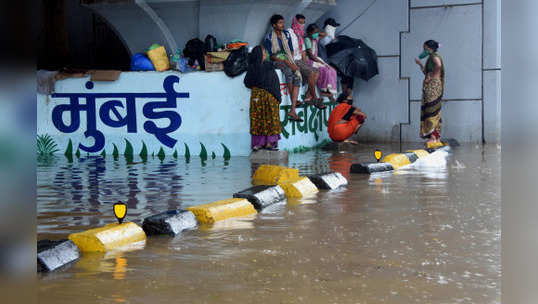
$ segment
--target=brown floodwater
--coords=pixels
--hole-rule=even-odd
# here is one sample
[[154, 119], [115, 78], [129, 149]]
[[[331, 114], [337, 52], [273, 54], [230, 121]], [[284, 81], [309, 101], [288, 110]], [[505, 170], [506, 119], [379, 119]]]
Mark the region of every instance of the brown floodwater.
[[[38, 275], [38, 295], [40, 303], [367, 303], [500, 303], [501, 277], [500, 246], [501, 209], [500, 200], [500, 150], [498, 146], [467, 145], [455, 148], [449, 153], [439, 152], [405, 170], [368, 176], [347, 174], [351, 162], [372, 160], [372, 150], [380, 146], [385, 153], [399, 150], [399, 146], [379, 145], [360, 145], [347, 152], [313, 151], [290, 155], [288, 166], [300, 169], [301, 174], [340, 170], [349, 180], [349, 186], [333, 191], [323, 191], [308, 199], [292, 200], [271, 206], [255, 216], [224, 221], [211, 226], [203, 226], [172, 238], [167, 236], [150, 237], [146, 242], [123, 251], [100, 254], [84, 254], [80, 260], [54, 273]], [[228, 161], [218, 158], [204, 162], [193, 156], [188, 164], [184, 158], [149, 159], [146, 163], [127, 164], [123, 158], [81, 157], [70, 162], [61, 155], [52, 159], [37, 161], [37, 239], [61, 239], [72, 233], [114, 222], [111, 205], [118, 200], [128, 201], [128, 220], [141, 224], [144, 217], [170, 209], [176, 209], [232, 197], [233, 193], [250, 187], [252, 174], [258, 164], [251, 163], [247, 157], [233, 157]]]

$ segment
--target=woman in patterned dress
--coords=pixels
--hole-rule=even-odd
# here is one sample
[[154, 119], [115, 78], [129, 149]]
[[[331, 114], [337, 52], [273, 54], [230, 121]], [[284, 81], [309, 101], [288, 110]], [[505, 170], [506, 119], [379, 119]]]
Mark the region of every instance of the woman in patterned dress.
[[428, 57], [425, 67], [419, 59], [414, 59], [420, 67], [425, 76], [423, 83], [423, 91], [421, 107], [421, 120], [420, 137], [428, 139], [428, 143], [440, 143], [442, 121], [441, 116], [441, 106], [445, 83], [445, 74], [444, 65], [441, 56], [437, 51], [439, 47], [439, 43], [433, 40], [428, 40], [423, 44], [424, 52], [419, 55], [420, 59]]
[[251, 145], [252, 150], [256, 151], [260, 149], [278, 150], [278, 140], [280, 139], [281, 127], [279, 107], [281, 101], [280, 88], [280, 82], [272, 64], [266, 60], [268, 56], [266, 50], [261, 46], [256, 46], [249, 55], [248, 62], [248, 69], [244, 81], [245, 86], [251, 89], [250, 110], [250, 132], [252, 136]]

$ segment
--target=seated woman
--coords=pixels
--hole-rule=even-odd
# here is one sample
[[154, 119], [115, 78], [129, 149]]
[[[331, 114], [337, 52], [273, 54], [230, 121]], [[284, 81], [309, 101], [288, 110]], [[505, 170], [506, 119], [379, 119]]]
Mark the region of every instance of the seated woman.
[[342, 93], [337, 100], [340, 103], [334, 108], [329, 117], [328, 124], [328, 132], [331, 139], [335, 142], [347, 142], [353, 144], [357, 144], [357, 141], [348, 140], [348, 138], [357, 133], [367, 118], [366, 114], [360, 109], [352, 106], [352, 96], [345, 93]]
[[256, 151], [262, 148], [270, 150], [278, 150], [278, 140], [280, 139], [281, 127], [279, 107], [281, 101], [280, 82], [272, 64], [266, 60], [268, 56], [266, 50], [261, 46], [256, 46], [249, 55], [248, 60], [248, 69], [244, 81], [246, 87], [252, 89], [250, 103], [250, 132], [252, 136], [251, 145], [252, 150]]
[[337, 93], [337, 75], [336, 70], [329, 65], [325, 62], [318, 56], [318, 52], [319, 30], [316, 24], [310, 24], [307, 28], [307, 35], [305, 39], [305, 46], [309, 59], [309, 63], [315, 68], [319, 69], [319, 75], [317, 85], [321, 92], [321, 95], [326, 96], [333, 102], [335, 101], [333, 95]]

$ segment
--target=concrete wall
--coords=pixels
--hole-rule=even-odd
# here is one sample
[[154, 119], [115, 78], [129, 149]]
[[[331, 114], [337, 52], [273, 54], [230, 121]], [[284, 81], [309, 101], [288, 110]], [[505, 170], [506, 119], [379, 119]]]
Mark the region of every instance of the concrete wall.
[[421, 0], [401, 1], [391, 0], [363, 1], [340, 0], [335, 8], [329, 11], [318, 20], [319, 25], [328, 17], [334, 17], [342, 25], [338, 33], [362, 39], [377, 51], [380, 74], [369, 81], [356, 81], [354, 91], [355, 103], [367, 113], [369, 120], [361, 130], [360, 139], [367, 141], [419, 141], [421, 83], [424, 77], [413, 61], [421, 51], [423, 42], [431, 38], [443, 44], [439, 51], [443, 57], [446, 68], [446, 87], [443, 108], [443, 136], [455, 138], [463, 142], [500, 142], [500, 0], [485, 0], [481, 3], [475, 0], [432, 1]]
[[[128, 139], [137, 155], [142, 149], [144, 143], [147, 147], [148, 153], [157, 155], [161, 148], [169, 157], [176, 151], [181, 155], [185, 154], [187, 145], [192, 155], [200, 155], [202, 142], [210, 156], [214, 151], [216, 156], [223, 157], [225, 151], [223, 145], [227, 146], [232, 156], [249, 156], [251, 149], [250, 120], [249, 116], [250, 92], [243, 84], [245, 73], [232, 79], [221, 72], [195, 72], [184, 74], [172, 71], [162, 72], [123, 72], [117, 81], [107, 82], [91, 82], [89, 78], [72, 78], [56, 82], [54, 95], [37, 95], [37, 135], [47, 134], [52, 137], [62, 154], [72, 141], [73, 152], [79, 149], [81, 153], [89, 152], [94, 155], [104, 152], [112, 155], [115, 145], [121, 154], [126, 148]], [[280, 110], [282, 130], [279, 148], [291, 151], [298, 149], [319, 145], [328, 139], [327, 124], [330, 111], [336, 105], [332, 104], [322, 111], [310, 106], [297, 108], [297, 113], [305, 122], [294, 122], [285, 118], [291, 107], [289, 95], [283, 89]], [[190, 93], [188, 98], [172, 96], [169, 102], [165, 104], [167, 96], [155, 96], [154, 92], [164, 94], [164, 80], [168, 77], [179, 77], [179, 82], [174, 85], [174, 91], [178, 93]], [[152, 122], [174, 141], [169, 142], [158, 137], [159, 132], [151, 131], [151, 127], [145, 127]], [[132, 104], [128, 103], [127, 95], [137, 94]], [[80, 106], [69, 107], [72, 99], [79, 102]], [[156, 102], [160, 105], [153, 112], [151, 108]], [[127, 123], [132, 123], [135, 129], [128, 130]], [[62, 122], [67, 126], [73, 125], [73, 129], [62, 127]], [[281, 73], [277, 73], [282, 82], [283, 78]], [[92, 107], [88, 100], [95, 101]], [[302, 87], [301, 94], [306, 90]]]
[[[146, 0], [148, 4], [162, 20], [173, 35], [178, 47], [183, 48], [187, 40], [193, 37], [203, 38], [208, 34], [213, 34], [220, 43], [235, 39], [244, 39], [252, 45], [259, 43], [268, 29], [268, 18], [275, 13], [282, 13], [286, 19], [288, 27], [294, 13], [306, 14], [309, 23], [321, 16], [317, 21], [320, 26], [327, 17], [335, 17], [342, 25], [338, 33], [362, 39], [378, 53], [380, 74], [368, 82], [356, 80], [355, 95], [356, 102], [368, 115], [368, 122], [361, 130], [360, 139], [367, 141], [422, 141], [418, 136], [422, 76], [413, 59], [420, 53], [424, 41], [434, 39], [442, 43], [440, 50], [446, 66], [446, 90], [443, 108], [443, 135], [467, 142], [500, 142], [500, 84], [501, 76], [500, 53], [500, 0], [368, 0], [338, 0], [334, 6], [330, 1], [282, 0], [271, 1], [267, 0], [203, 0], [197, 1], [183, 0]], [[153, 43], [166, 44], [166, 40], [161, 30], [149, 16], [134, 3], [120, 4], [95, 4], [91, 7], [101, 12], [121, 34], [132, 53], [142, 51]]]
[[[173, 37], [178, 48], [183, 49], [188, 40], [197, 37], [203, 40], [209, 34], [215, 36], [219, 44], [237, 39], [245, 40], [251, 45], [259, 44], [269, 29], [269, 18], [274, 14], [280, 14], [285, 17], [287, 27], [291, 25], [291, 18], [298, 13], [302, 13], [311, 21], [316, 20], [329, 9], [335, 5], [333, 1], [291, 0], [145, 0], [144, 2], [151, 8], [164, 24]], [[110, 23], [121, 35], [131, 53], [141, 52], [154, 43], [158, 43], [170, 48], [162, 29], [158, 25], [135, 1], [129, 1], [114, 3], [104, 1], [99, 3], [87, 5], [107, 19]]]

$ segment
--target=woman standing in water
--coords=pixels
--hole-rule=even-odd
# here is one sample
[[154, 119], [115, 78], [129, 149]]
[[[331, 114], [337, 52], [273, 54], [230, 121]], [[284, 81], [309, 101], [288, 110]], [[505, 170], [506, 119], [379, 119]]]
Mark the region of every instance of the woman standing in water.
[[248, 60], [248, 67], [244, 82], [245, 86], [251, 89], [250, 110], [250, 132], [252, 136], [251, 143], [252, 150], [256, 151], [263, 148], [270, 150], [278, 150], [278, 140], [280, 139], [281, 127], [279, 107], [281, 101], [280, 86], [280, 82], [272, 64], [266, 60], [268, 55], [264, 48], [260, 46], [256, 46], [249, 55]]
[[[420, 67], [425, 76], [423, 83], [423, 88], [421, 108], [421, 120], [420, 137], [428, 139], [427, 143], [440, 143], [442, 121], [441, 116], [441, 106], [445, 82], [445, 74], [443, 62], [441, 56], [437, 51], [439, 47], [439, 43], [433, 40], [427, 40], [423, 46], [424, 50], [415, 61]], [[425, 67], [419, 59], [428, 57]]]

